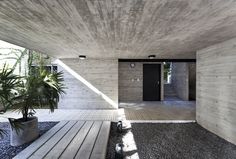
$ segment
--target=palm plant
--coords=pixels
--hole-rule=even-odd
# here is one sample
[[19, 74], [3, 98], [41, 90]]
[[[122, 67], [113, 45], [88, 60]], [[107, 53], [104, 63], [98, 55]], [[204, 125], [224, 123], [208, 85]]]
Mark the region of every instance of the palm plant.
[[3, 68], [0, 72], [0, 99], [3, 106], [2, 113], [9, 109], [18, 111], [22, 113], [22, 119], [27, 122], [29, 115], [30, 117], [37, 107], [38, 108], [48, 107], [52, 112], [56, 108], [60, 95], [64, 93], [63, 74], [62, 72], [54, 72], [52, 73], [46, 70], [41, 66], [37, 68], [30, 72], [28, 76], [24, 77], [20, 77], [13, 74], [13, 69], [7, 68], [5, 64]]
[[[19, 78], [20, 80], [20, 77], [16, 75], [13, 74], [14, 69], [9, 69], [5, 63], [3, 67], [0, 71], [0, 104], [1, 102], [3, 107], [0, 111], [1, 114], [5, 112], [12, 104], [12, 98], [14, 98], [16, 89], [17, 89], [20, 83]], [[2, 137], [5, 132], [5, 131], [0, 129], [0, 137]]]
[[[65, 87], [63, 83], [63, 72], [52, 72], [47, 70], [43, 65], [43, 61], [40, 55], [39, 63], [39, 67], [32, 67], [33, 57], [31, 52], [29, 50], [28, 59], [28, 66], [27, 73], [23, 76], [18, 76], [13, 74], [14, 68], [8, 69], [5, 64], [3, 68], [0, 72], [0, 101], [3, 106], [3, 112], [10, 109], [11, 110], [20, 112], [22, 114], [22, 118], [18, 119], [9, 119], [10, 123], [12, 127], [11, 136], [11, 145], [16, 146], [20, 145], [33, 140], [38, 137], [38, 129], [37, 125], [38, 122], [37, 117], [31, 117], [35, 114], [35, 109], [42, 108], [49, 108], [53, 112], [56, 107], [59, 100], [60, 96], [64, 91]], [[0, 136], [2, 131], [0, 130]]]
[[1, 110], [2, 113], [6, 111], [13, 103], [12, 104], [12, 100], [14, 97], [17, 89], [20, 85], [20, 78], [22, 78], [18, 76], [13, 74], [14, 69], [9, 69], [5, 63], [3, 67], [0, 71], [0, 102], [2, 103], [3, 109], [4, 110]]
[[[42, 58], [40, 58], [38, 62], [39, 66], [33, 68], [32, 63], [34, 58], [31, 53], [28, 56], [28, 72], [23, 78], [13, 74], [15, 67], [11, 69], [6, 69], [5, 65], [0, 75], [2, 86], [2, 92], [0, 89], [0, 96], [1, 102], [4, 106], [4, 110], [11, 109], [19, 112], [22, 114], [22, 118], [19, 120], [27, 121], [29, 117], [35, 113], [35, 109], [40, 108], [49, 108], [53, 112], [56, 107], [59, 100], [60, 94], [64, 93], [63, 74], [62, 72], [51, 72], [47, 71], [44, 67]], [[12, 120], [10, 120], [11, 125], [12, 124]]]
[[18, 90], [18, 95], [13, 98], [14, 103], [11, 103], [11, 109], [21, 112], [23, 117], [21, 118], [25, 121], [27, 121], [29, 116], [30, 116], [34, 113], [36, 108], [40, 108], [47, 107], [52, 111], [56, 108], [59, 98], [62, 93], [64, 93], [63, 76], [62, 72], [54, 73], [52, 73], [46, 70], [41, 66], [42, 67], [37, 68], [33, 71], [29, 73], [29, 76], [25, 77], [20, 86]]

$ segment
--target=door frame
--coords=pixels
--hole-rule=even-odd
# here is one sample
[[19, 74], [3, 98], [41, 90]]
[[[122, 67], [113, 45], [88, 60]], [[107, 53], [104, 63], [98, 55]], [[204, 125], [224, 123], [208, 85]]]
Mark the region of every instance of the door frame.
[[[159, 91], [159, 100], [149, 100], [151, 101], [162, 101], [163, 100], [162, 96], [162, 92], [163, 88], [162, 83], [163, 65], [162, 63], [143, 63], [143, 73], [144, 71], [144, 65], [159, 65], [159, 88], [158, 93]], [[148, 101], [148, 100], [144, 100], [144, 73], [143, 75], [143, 101]]]

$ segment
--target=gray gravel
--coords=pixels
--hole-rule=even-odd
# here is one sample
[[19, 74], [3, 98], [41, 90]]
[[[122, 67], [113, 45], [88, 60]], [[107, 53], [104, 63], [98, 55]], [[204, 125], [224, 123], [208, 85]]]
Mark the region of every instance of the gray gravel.
[[122, 138], [126, 133], [130, 131], [133, 133], [136, 144], [138, 150], [126, 153], [127, 156], [134, 153], [138, 152], [139, 158], [142, 159], [206, 159], [236, 159], [236, 146], [208, 131], [196, 123], [178, 124], [167, 124], [145, 123], [138, 123], [132, 124], [132, 129], [125, 132], [120, 135], [116, 132], [116, 123], [112, 123], [110, 135], [107, 152], [107, 159], [115, 159], [115, 154], [114, 150], [115, 148], [115, 144], [121, 142], [122, 144]]
[[[0, 159], [10, 159], [14, 157], [16, 155], [21, 151], [27, 147], [27, 146], [32, 143], [29, 143], [19, 146], [14, 147], [10, 145], [10, 128], [9, 123], [5, 122], [4, 123], [0, 123], [0, 128], [5, 130], [6, 133], [3, 138], [0, 139]], [[57, 124], [59, 122], [39, 122], [39, 125], [40, 135], [44, 134], [47, 131]]]

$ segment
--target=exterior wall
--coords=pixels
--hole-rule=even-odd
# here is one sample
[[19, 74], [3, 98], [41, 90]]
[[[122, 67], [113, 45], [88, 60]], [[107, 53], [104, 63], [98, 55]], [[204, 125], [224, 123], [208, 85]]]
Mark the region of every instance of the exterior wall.
[[[65, 83], [67, 88], [66, 91], [66, 95], [64, 95], [58, 105], [58, 108], [69, 109], [113, 109], [118, 107], [118, 60], [99, 60], [93, 59], [91, 60], [87, 59], [83, 60], [73, 59], [61, 59], [62, 62], [68, 66], [79, 75], [85, 79], [90, 84], [86, 85], [83, 82], [79, 80], [64, 68], [58, 65], [58, 71], [63, 70], [64, 74]], [[117, 106], [111, 105], [104, 95], [111, 99]], [[93, 86], [96, 88], [94, 90]], [[101, 93], [98, 93], [99, 90]], [[100, 94], [103, 93], [105, 95]]]
[[[119, 62], [119, 101], [122, 102], [134, 101], [137, 102], [143, 101], [143, 64], [147, 64], [149, 62], [133, 62], [131, 63], [135, 63], [135, 67], [133, 68], [130, 67], [131, 62]], [[164, 82], [163, 65], [161, 65], [161, 100], [165, 99], [164, 98]], [[158, 64], [162, 64], [160, 63], [155, 63]]]
[[172, 77], [171, 82], [172, 86], [174, 89], [178, 97], [183, 100], [188, 100], [189, 98], [189, 72], [188, 63], [180, 62], [182, 63], [172, 63]]
[[236, 80], [236, 39], [232, 39], [223, 43], [218, 44], [204, 49], [197, 52], [197, 99], [196, 114], [197, 122], [204, 127], [225, 139], [235, 144], [236, 144]]

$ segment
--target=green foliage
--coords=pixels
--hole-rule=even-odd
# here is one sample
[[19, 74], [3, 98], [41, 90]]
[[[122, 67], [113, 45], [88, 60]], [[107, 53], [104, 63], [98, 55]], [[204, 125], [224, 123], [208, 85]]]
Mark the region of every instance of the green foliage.
[[6, 64], [5, 63], [3, 67], [0, 71], [0, 100], [4, 108], [2, 111], [5, 112], [13, 103], [12, 104], [12, 99], [15, 95], [16, 92], [20, 85], [20, 81], [19, 80], [21, 77], [18, 76], [13, 74], [13, 69], [8, 68]]
[[171, 72], [170, 66], [171, 68], [171, 63], [165, 63], [164, 66], [164, 80], [167, 81], [168, 76]]
[[6, 135], [6, 131], [2, 129], [0, 129], [0, 138], [3, 138], [4, 136], [5, 133]]
[[43, 69], [39, 69], [36, 71], [34, 71], [34, 74], [32, 74], [25, 78], [25, 82], [22, 82], [22, 85], [19, 90], [19, 95], [13, 98], [14, 103], [12, 104], [11, 108], [18, 111], [22, 113], [24, 120], [28, 120], [27, 119], [31, 113], [32, 114], [36, 108], [40, 108], [47, 107], [53, 112], [55, 107], [56, 108], [59, 98], [62, 93], [64, 93], [64, 85], [62, 84], [63, 80], [62, 74], [61, 72], [57, 73], [51, 73]]
[[22, 70], [21, 69], [21, 62], [24, 57], [28, 54], [29, 50], [27, 49], [22, 50], [13, 48], [0, 48], [0, 50], [10, 50], [10, 52], [6, 54], [1, 54], [0, 52], [0, 55], [4, 55], [6, 57], [4, 57], [0, 60], [5, 60], [3, 61], [10, 60], [14, 60], [16, 61], [14, 65], [13, 64], [12, 69], [14, 69], [15, 70], [18, 64], [19, 66], [19, 72], [20, 74]]
[[34, 115], [35, 109], [39, 108], [43, 108], [47, 107], [53, 112], [56, 107], [60, 96], [64, 91], [65, 87], [63, 83], [63, 72], [54, 72], [52, 73], [44, 69], [42, 65], [38, 67], [33, 71], [31, 66], [32, 62], [32, 56], [29, 56], [28, 63], [29, 66], [28, 75], [24, 77], [20, 77], [13, 74], [13, 69], [7, 69], [4, 67], [0, 74], [1, 83], [2, 87], [0, 94], [1, 102], [6, 110], [9, 109], [17, 111], [21, 113], [24, 121], [27, 121], [29, 116]]
[[[5, 63], [3, 67], [0, 71], [0, 101], [3, 107], [3, 110], [1, 110], [1, 114], [5, 112], [6, 112], [6, 110], [10, 108], [13, 103], [12, 100], [12, 98], [14, 98], [16, 91], [16, 90], [20, 84], [20, 80], [19, 82], [20, 77], [16, 75], [13, 74], [14, 69], [9, 69]], [[0, 129], [0, 137], [2, 138], [3, 136], [6, 132], [4, 130]]]

